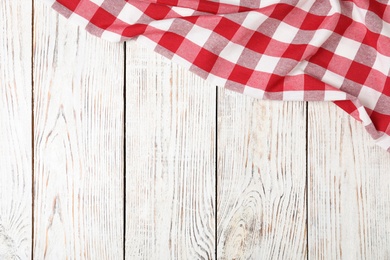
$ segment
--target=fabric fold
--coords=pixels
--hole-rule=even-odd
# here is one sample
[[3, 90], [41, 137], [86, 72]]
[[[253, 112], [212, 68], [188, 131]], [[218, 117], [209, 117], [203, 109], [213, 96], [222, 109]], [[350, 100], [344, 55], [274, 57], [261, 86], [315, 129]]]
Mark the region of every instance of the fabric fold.
[[320, 1], [292, 1], [230, 0], [213, 1], [197, 0], [44, 0], [55, 10], [96, 36], [115, 42], [133, 39], [177, 63], [213, 84], [241, 93], [261, 99], [307, 101], [331, 101], [362, 123], [378, 145], [390, 153], [390, 6], [387, 2], [361, 0], [347, 1], [324, 0]]

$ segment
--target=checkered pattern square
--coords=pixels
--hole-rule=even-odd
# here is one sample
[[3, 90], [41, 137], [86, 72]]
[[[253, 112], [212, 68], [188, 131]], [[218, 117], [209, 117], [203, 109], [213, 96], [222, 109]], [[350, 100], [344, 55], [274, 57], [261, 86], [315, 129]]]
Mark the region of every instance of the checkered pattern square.
[[219, 0], [44, 0], [58, 12], [81, 26], [94, 35], [111, 41], [118, 42], [134, 38], [144, 45], [182, 65], [189, 70], [212, 83], [259, 99], [331, 101], [355, 118], [361, 121], [378, 145], [390, 152], [390, 4], [385, 1], [353, 0], [297, 1]]

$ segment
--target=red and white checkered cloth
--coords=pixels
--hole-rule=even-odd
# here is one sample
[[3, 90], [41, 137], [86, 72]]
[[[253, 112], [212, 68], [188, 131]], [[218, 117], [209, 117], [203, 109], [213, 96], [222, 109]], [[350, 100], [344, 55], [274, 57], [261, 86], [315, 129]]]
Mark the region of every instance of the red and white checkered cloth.
[[58, 12], [83, 27], [92, 34], [111, 41], [136, 40], [214, 84], [261, 99], [284, 100], [332, 101], [362, 123], [379, 146], [390, 152], [390, 6], [387, 0], [372, 1], [366, 0], [341, 1], [331, 0], [286, 0], [282, 1], [266, 0], [45, 0]]

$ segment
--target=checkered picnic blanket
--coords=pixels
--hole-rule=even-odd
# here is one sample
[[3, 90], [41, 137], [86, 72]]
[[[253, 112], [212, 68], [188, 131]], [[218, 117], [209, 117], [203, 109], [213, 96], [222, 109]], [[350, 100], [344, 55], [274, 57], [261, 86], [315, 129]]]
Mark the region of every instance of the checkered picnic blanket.
[[357, 119], [361, 121], [378, 145], [390, 152], [390, 6], [387, 0], [349, 0], [345, 1], [327, 0], [286, 0], [282, 1], [268, 0], [43, 0], [50, 4], [56, 11], [83, 27], [92, 34], [110, 41], [121, 41], [133, 39], [147, 46], [210, 82], [219, 86], [261, 99], [284, 100], [331, 101]]

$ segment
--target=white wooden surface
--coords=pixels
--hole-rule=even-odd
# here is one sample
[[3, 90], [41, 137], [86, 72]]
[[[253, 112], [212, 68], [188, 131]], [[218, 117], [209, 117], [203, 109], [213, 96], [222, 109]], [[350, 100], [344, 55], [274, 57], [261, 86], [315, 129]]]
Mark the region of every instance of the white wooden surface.
[[199, 78], [184, 71], [158, 55], [137, 46], [130, 41], [127, 45], [126, 118], [126, 233], [126, 256], [130, 259], [212, 259], [215, 251], [215, 211], [215, 143], [216, 127], [215, 114], [216, 87], [207, 84]]
[[32, 137], [31, 106], [31, 92], [32, 88], [31, 71], [31, 40], [32, 34], [31, 28], [32, 10], [31, 1], [22, 0], [10, 1], [0, 1], [0, 124], [0, 259], [27, 259], [31, 257], [32, 228], [32, 160], [31, 141]]
[[390, 155], [382, 151], [379, 147], [369, 144], [373, 142], [362, 126], [336, 107], [313, 102], [309, 104], [308, 141], [308, 202], [309, 258], [316, 259], [390, 259]]
[[93, 37], [60, 17], [39, 1], [4, 0], [0, 4], [0, 183], [0, 259], [353, 259], [390, 259], [390, 155], [376, 146], [361, 125], [331, 103], [280, 102], [262, 101], [213, 86], [148, 50], [129, 41], [126, 45], [109, 43]]
[[301, 102], [281, 102], [261, 101], [254, 98], [237, 94], [227, 90], [220, 90], [218, 97], [218, 197], [218, 250], [220, 259], [305, 259], [307, 246], [306, 231], [306, 220], [305, 187], [306, 179], [305, 156], [305, 127], [306, 121], [305, 104]]
[[123, 47], [119, 44], [111, 44], [89, 36], [85, 31], [75, 30], [75, 27], [61, 26], [66, 22], [40, 3], [36, 1], [34, 11], [35, 16], [34, 23], [34, 158], [34, 240], [33, 246], [34, 259], [108, 259], [113, 255], [120, 259], [123, 253], [123, 211], [124, 207], [123, 150], [123, 82], [124, 72]]

